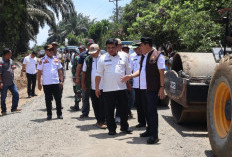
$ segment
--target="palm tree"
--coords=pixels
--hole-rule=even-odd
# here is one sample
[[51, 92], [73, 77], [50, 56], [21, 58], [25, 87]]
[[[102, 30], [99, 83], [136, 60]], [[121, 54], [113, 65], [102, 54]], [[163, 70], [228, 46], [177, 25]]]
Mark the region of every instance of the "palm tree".
[[59, 18], [59, 12], [62, 16], [62, 20], [67, 20], [71, 14], [75, 13], [74, 6], [72, 0], [27, 0], [27, 5], [28, 21], [26, 24], [27, 29], [28, 31], [27, 33], [31, 39], [35, 40], [34, 36], [35, 37], [38, 33], [39, 31], [39, 27], [44, 27], [45, 23], [46, 24], [52, 28], [53, 30], [57, 30], [56, 29], [55, 14], [57, 18]]
[[83, 34], [85, 38], [86, 37], [88, 36], [88, 31], [90, 27], [94, 22], [94, 20], [90, 20], [88, 16], [84, 16], [84, 15], [80, 13], [78, 14], [73, 14], [67, 21], [65, 20], [61, 21], [58, 25], [57, 29], [56, 30], [52, 28], [50, 31], [49, 37], [47, 41], [48, 42], [53, 41], [51, 40], [56, 40], [63, 44], [64, 41], [66, 36], [71, 33], [77, 36]]

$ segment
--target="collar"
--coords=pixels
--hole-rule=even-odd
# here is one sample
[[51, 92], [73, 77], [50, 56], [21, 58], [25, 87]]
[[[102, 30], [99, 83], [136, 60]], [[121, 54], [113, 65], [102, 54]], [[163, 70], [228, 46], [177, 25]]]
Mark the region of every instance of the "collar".
[[46, 55], [45, 54], [45, 59], [53, 59], [54, 57], [55, 56], [51, 56], [53, 57], [51, 58]]

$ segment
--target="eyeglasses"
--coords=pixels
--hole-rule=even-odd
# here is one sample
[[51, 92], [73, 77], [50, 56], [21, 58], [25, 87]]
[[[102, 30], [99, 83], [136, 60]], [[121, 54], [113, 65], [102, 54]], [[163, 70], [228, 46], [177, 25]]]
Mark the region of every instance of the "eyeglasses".
[[54, 49], [50, 49], [47, 51], [51, 51], [49, 52], [54, 51]]

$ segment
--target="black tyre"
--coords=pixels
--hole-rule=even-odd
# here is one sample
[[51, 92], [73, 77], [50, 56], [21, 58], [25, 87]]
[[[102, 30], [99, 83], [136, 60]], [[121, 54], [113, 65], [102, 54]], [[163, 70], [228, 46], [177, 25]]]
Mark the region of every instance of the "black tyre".
[[216, 66], [215, 72], [211, 81], [208, 94], [207, 113], [207, 123], [209, 138], [212, 149], [214, 153], [217, 157], [232, 157], [232, 140], [231, 117], [231, 109], [232, 111], [231, 102], [232, 80], [232, 55], [228, 55], [222, 59], [217, 67]]

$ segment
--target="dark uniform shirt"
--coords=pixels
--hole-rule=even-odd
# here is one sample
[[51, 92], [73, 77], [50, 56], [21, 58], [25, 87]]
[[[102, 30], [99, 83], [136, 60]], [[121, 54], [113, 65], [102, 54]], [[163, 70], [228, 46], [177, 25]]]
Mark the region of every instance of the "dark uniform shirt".
[[4, 57], [1, 57], [0, 60], [0, 74], [2, 77], [2, 82], [4, 86], [9, 86], [13, 84], [14, 82], [14, 73], [12, 68], [13, 64], [13, 63], [12, 59], [8, 60], [5, 60]]

